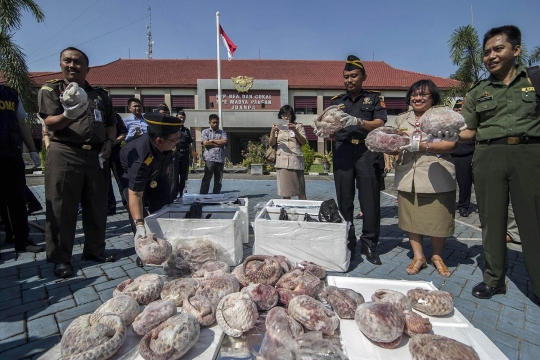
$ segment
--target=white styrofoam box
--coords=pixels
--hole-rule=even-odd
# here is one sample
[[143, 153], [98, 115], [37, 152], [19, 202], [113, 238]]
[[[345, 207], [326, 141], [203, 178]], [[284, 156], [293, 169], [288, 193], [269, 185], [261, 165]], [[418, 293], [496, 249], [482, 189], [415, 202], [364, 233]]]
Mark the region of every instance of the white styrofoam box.
[[[243, 255], [243, 247], [242, 238], [245, 232], [242, 219], [244, 215], [240, 210], [232, 208], [223, 208], [218, 211], [210, 211], [204, 206], [201, 219], [184, 219], [187, 210], [169, 206], [161, 209], [149, 216], [145, 218], [145, 225], [147, 233], [155, 233], [157, 237], [171, 241], [177, 239], [181, 239], [190, 240], [200, 238], [209, 239], [221, 247], [220, 252], [229, 266], [236, 266], [242, 261]], [[205, 219], [206, 216], [211, 213], [211, 218]]]
[[[219, 211], [223, 209], [235, 209], [240, 210], [241, 214], [241, 221], [244, 228], [244, 231], [242, 235], [242, 243], [249, 243], [249, 198], [238, 198], [239, 204], [229, 203], [225, 203], [217, 205], [205, 205], [203, 202], [203, 210], [210, 212]], [[191, 205], [186, 204], [182, 204], [182, 202], [177, 200], [170, 205], [172, 207], [187, 211]]]
[[[347, 247], [348, 224], [344, 220], [342, 223], [312, 222], [303, 221], [304, 214], [308, 213], [312, 217], [317, 218], [321, 201], [289, 200], [270, 200], [255, 218], [254, 225], [255, 240], [253, 254], [262, 255], [285, 255], [292, 263], [298, 263], [304, 260], [314, 262], [330, 271], [344, 272], [348, 269], [350, 261], [350, 252]], [[285, 207], [290, 220], [285, 221], [279, 220], [280, 207]]]
[[[508, 359], [483, 332], [475, 328], [455, 307], [454, 312], [444, 317], [434, 317], [415, 311], [423, 317], [429, 318], [432, 325], [432, 333], [445, 336], [461, 342], [474, 348], [482, 360], [503, 359]], [[363, 335], [353, 319], [340, 319], [340, 330], [342, 343], [347, 356], [352, 360], [374, 359], [395, 360], [412, 359], [409, 349], [409, 337], [404, 335], [399, 346], [394, 349], [385, 349], [376, 345]], [[377, 289], [390, 289], [406, 294], [407, 291], [418, 287], [430, 290], [437, 289], [431, 282], [373, 279], [327, 276], [328, 285], [351, 289], [361, 293], [367, 302], [371, 301], [371, 297]]]
[[[215, 359], [219, 351], [224, 334], [219, 325], [215, 324], [213, 326], [201, 328], [199, 339], [187, 353], [183, 355], [182, 359], [197, 360], [211, 360]], [[117, 352], [108, 359], [115, 360], [145, 360], [139, 353], [138, 346], [142, 337], [133, 331], [132, 325], [127, 327], [126, 338], [123, 344]], [[55, 346], [38, 358], [38, 360], [62, 360], [60, 343]], [[178, 313], [182, 312], [179, 309]]]

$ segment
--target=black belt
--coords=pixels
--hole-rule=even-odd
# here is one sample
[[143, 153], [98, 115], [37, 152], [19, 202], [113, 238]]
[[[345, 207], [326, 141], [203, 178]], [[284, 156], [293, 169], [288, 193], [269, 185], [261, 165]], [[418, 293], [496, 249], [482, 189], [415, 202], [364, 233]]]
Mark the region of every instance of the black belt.
[[78, 148], [89, 151], [90, 150], [101, 150], [103, 144], [95, 143], [89, 143], [81, 144], [63, 141], [57, 140], [53, 140], [51, 139], [52, 142], [56, 142], [62, 144], [73, 147]]
[[501, 138], [478, 141], [477, 144], [488, 144], [486, 145], [495, 144], [513, 145], [524, 144], [540, 144], [540, 137], [539, 137], [518, 136], [520, 137], [505, 137]]
[[348, 143], [355, 145], [363, 144], [365, 143], [365, 139], [346, 139], [342, 140], [338, 140], [339, 142]]

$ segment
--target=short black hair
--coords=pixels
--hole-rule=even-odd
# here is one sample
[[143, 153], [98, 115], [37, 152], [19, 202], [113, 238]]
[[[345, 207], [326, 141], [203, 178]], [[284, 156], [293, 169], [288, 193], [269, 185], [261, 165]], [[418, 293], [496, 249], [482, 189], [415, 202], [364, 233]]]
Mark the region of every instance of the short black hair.
[[136, 102], [142, 106], [142, 103], [140, 99], [133, 97], [131, 98], [129, 98], [127, 102], [128, 107], [130, 107], [130, 106], [132, 102]]
[[482, 50], [483, 48], [484, 50], [486, 42], [497, 35], [504, 34], [506, 35], [508, 41], [514, 49], [517, 45], [521, 45], [521, 32], [519, 28], [513, 25], [504, 25], [504, 26], [493, 28], [484, 34]]
[[410, 106], [410, 99], [412, 94], [417, 91], [420, 90], [420, 91], [426, 88], [430, 91], [432, 99], [432, 104], [433, 106], [441, 104], [441, 95], [439, 90], [432, 80], [428, 79], [424, 79], [418, 81], [411, 85], [409, 89], [406, 94], [406, 103]]
[[64, 49], [63, 49], [60, 54], [60, 59], [61, 61], [63, 52], [68, 51], [76, 51], [80, 52], [83, 56], [86, 62], [86, 65], [89, 66], [89, 59], [87, 55], [81, 50], [77, 48], [73, 47], [68, 47]]
[[211, 114], [209, 117], [209, 122], [213, 120], [213, 119], [217, 119], [219, 122], [219, 116], [216, 114]]
[[281, 119], [281, 116], [285, 113], [290, 113], [291, 115], [291, 120], [294, 122], [296, 119], [294, 108], [289, 105], [285, 105], [281, 107], [278, 113], [278, 119]]
[[186, 115], [184, 111], [182, 109], [180, 112], [179, 110], [176, 116], [179, 117], [177, 116], [181, 115], [185, 117], [186, 117]]

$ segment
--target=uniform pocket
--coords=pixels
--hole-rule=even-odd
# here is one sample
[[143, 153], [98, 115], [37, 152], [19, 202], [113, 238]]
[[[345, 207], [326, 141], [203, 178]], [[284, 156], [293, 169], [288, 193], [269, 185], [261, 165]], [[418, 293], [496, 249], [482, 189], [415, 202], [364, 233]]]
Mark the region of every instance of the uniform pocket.
[[532, 102], [536, 100], [536, 93], [533, 91], [529, 91], [525, 92], [522, 92], [522, 93], [521, 97], [523, 101], [528, 102]]
[[497, 108], [497, 102], [494, 100], [490, 100], [492, 101], [487, 101], [478, 103], [476, 106], [476, 112], [479, 113], [488, 112]]

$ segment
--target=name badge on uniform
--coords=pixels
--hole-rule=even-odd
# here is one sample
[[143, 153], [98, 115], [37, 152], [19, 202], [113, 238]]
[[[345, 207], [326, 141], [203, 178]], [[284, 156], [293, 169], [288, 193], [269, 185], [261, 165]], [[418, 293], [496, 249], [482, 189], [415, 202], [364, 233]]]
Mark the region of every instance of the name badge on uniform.
[[155, 181], [151, 181], [150, 186], [152, 188], [156, 188], [157, 186], [157, 182]]
[[291, 130], [289, 131], [290, 135], [291, 138], [295, 138], [295, 134], [293, 130]]
[[94, 118], [96, 122], [102, 122], [102, 115], [100, 110], [98, 109], [94, 109]]
[[372, 102], [370, 98], [369, 97], [365, 97], [363, 100], [363, 104], [365, 105], [369, 105], [373, 103]]

